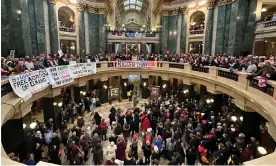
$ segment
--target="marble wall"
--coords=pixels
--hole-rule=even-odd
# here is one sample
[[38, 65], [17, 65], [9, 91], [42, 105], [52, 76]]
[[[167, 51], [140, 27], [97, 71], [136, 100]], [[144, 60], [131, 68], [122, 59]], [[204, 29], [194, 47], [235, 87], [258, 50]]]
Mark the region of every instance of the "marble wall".
[[187, 23], [187, 19], [185, 15], [183, 13], [182, 18], [181, 33], [180, 48], [180, 52], [185, 53], [186, 49], [186, 39]]
[[226, 18], [225, 19], [226, 13], [226, 5], [222, 5], [224, 6], [219, 6], [218, 9], [217, 21], [216, 34], [215, 51], [215, 55], [219, 54], [223, 54], [224, 53], [223, 50], [224, 36]]
[[210, 8], [208, 11], [207, 19], [207, 23], [205, 33], [204, 51], [204, 54], [211, 54], [212, 42], [212, 38], [213, 26], [214, 12], [214, 8]]
[[85, 55], [86, 53], [85, 37], [85, 24], [84, 15], [84, 11], [79, 11], [79, 17], [78, 21], [79, 20], [78, 24], [79, 28], [79, 44], [80, 50], [79, 48], [81, 55]]
[[227, 53], [228, 45], [229, 36], [230, 26], [231, 10], [231, 6], [233, 5], [229, 4], [227, 5], [226, 6], [225, 21], [224, 31], [223, 36], [223, 44], [222, 51], [223, 53]]

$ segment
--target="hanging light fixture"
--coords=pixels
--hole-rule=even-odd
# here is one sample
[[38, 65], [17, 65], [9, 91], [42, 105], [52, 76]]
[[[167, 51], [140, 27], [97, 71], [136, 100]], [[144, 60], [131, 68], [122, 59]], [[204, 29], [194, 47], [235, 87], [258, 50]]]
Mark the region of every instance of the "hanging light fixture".
[[237, 120], [237, 117], [235, 116], [231, 116], [231, 120], [234, 122], [238, 121]]
[[62, 107], [62, 102], [58, 103], [58, 106], [61, 107]]
[[37, 122], [33, 122], [30, 124], [30, 128], [33, 129], [37, 126]]

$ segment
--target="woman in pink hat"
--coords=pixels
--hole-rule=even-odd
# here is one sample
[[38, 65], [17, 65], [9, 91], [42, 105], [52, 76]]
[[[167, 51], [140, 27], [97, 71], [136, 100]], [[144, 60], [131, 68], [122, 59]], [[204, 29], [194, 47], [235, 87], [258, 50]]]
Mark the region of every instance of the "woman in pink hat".
[[150, 158], [152, 154], [151, 148], [151, 144], [149, 140], [148, 141], [147, 139], [146, 144], [144, 144], [142, 148], [144, 152], [145, 159], [145, 163], [148, 164], [150, 163]]

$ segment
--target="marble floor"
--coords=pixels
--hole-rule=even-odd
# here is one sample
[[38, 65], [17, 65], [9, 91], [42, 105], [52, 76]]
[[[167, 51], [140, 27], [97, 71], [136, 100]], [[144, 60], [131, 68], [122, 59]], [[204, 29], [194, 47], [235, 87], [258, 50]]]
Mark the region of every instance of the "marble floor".
[[[99, 107], [94, 110], [94, 111], [99, 113], [101, 117], [105, 119], [105, 120], [109, 125], [109, 117], [108, 119], [109, 112], [112, 106], [113, 105], [107, 104], [106, 104]], [[127, 101], [124, 101], [120, 103], [113, 103], [113, 104], [117, 110], [117, 108], [126, 109], [132, 107], [133, 105], [132, 103]], [[92, 125], [91, 120], [91, 113], [87, 113], [84, 118], [85, 120], [85, 124], [84, 129], [86, 129], [89, 125], [93, 131], [95, 127], [95, 125]], [[142, 142], [142, 138], [140, 133], [139, 135], [138, 148], [138, 157], [139, 159], [143, 158]], [[86, 165], [93, 165], [93, 159], [92, 154], [88, 154], [89, 159], [86, 163]], [[109, 141], [103, 141], [102, 144], [103, 149], [104, 153], [105, 155], [106, 153], [106, 148], [109, 144]], [[162, 159], [160, 161], [161, 166], [162, 165], [168, 165], [166, 164], [170, 161]], [[129, 150], [131, 142], [131, 140], [129, 137], [128, 141], [126, 153], [127, 154]], [[142, 108], [143, 109], [142, 105], [146, 102], [142, 100], [140, 100], [138, 106]], [[109, 126], [107, 134], [107, 136], [108, 138], [111, 134], [111, 130], [110, 126]], [[65, 164], [69, 164], [68, 161], [63, 160], [62, 163]], [[70, 127], [72, 127], [74, 125], [76, 125], [76, 121], [74, 124], [70, 124], [69, 128]], [[104, 162], [107, 160], [104, 155]]]

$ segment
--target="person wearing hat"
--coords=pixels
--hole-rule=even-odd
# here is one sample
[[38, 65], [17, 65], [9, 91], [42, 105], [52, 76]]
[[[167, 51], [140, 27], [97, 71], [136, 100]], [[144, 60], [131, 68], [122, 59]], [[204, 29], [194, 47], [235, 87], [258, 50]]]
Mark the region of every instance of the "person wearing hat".
[[136, 164], [135, 160], [134, 160], [131, 152], [129, 152], [126, 156], [125, 160], [124, 161], [124, 165], [136, 165]]
[[156, 159], [157, 160], [159, 161], [161, 156], [159, 155], [161, 155], [159, 150], [157, 146], [155, 145], [153, 148], [153, 152], [151, 158], [152, 161]]
[[130, 134], [130, 125], [127, 123], [125, 123], [123, 127], [123, 136], [124, 136], [126, 143]]
[[148, 164], [150, 163], [150, 158], [152, 154], [151, 148], [151, 144], [149, 140], [147, 140], [145, 144], [143, 144], [142, 148], [144, 153], [145, 159], [145, 163]]
[[138, 138], [136, 134], [134, 134], [132, 140], [132, 142], [130, 146], [130, 151], [132, 152], [132, 156], [135, 157], [136, 160], [138, 160]]
[[106, 159], [112, 159], [114, 157], [115, 158], [116, 157], [115, 153], [116, 155], [116, 151], [117, 147], [114, 142], [111, 142], [107, 148], [106, 149]]

